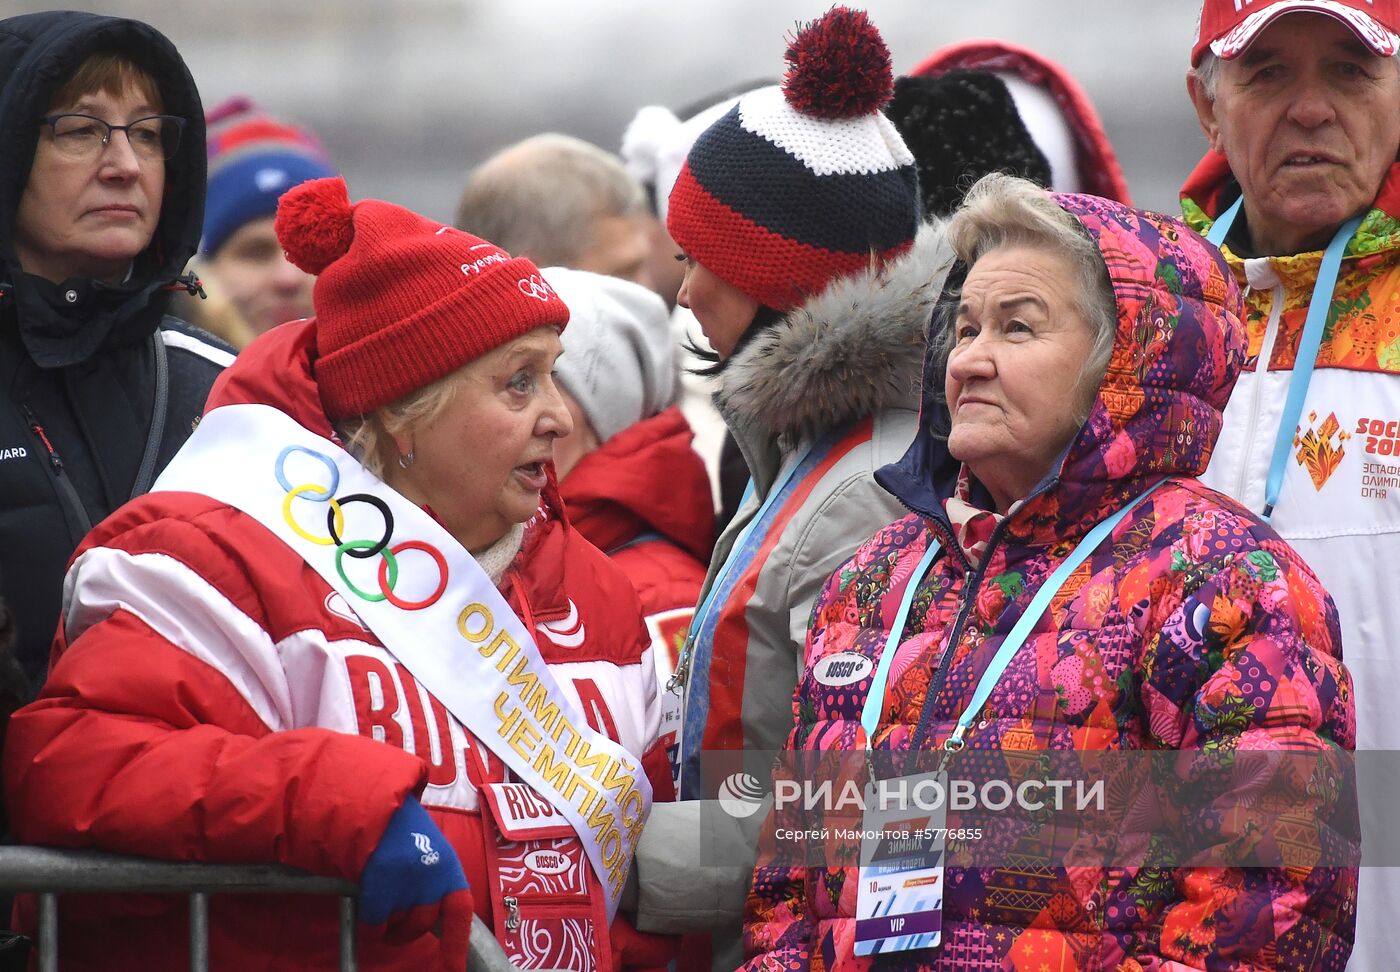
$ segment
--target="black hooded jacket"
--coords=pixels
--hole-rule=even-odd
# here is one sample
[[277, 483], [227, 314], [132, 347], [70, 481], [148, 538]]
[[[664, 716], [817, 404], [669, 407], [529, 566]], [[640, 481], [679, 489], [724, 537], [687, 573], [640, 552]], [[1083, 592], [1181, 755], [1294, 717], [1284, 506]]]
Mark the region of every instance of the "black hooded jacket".
[[[194, 81], [174, 46], [154, 28], [136, 21], [76, 12], [46, 12], [0, 20], [0, 585], [17, 625], [16, 651], [33, 695], [42, 683], [57, 622], [65, 564], [87, 530], [133, 496], [144, 492], [193, 429], [215, 376], [231, 359], [228, 349], [204, 333], [164, 314], [171, 290], [194, 282], [181, 274], [199, 244], [207, 170], [203, 111]], [[125, 282], [112, 286], [94, 278], [75, 278], [56, 284], [21, 271], [12, 236], [17, 208], [28, 181], [41, 125], [56, 90], [90, 54], [107, 51], [123, 54], [147, 70], [157, 82], [167, 112], [187, 119], [178, 154], [166, 164], [166, 185], [156, 234]]]

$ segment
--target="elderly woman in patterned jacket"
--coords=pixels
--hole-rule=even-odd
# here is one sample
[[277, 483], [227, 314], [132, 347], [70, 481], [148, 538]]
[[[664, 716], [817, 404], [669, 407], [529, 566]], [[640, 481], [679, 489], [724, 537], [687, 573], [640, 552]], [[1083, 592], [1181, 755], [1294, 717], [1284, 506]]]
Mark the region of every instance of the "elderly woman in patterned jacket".
[[[800, 755], [862, 750], [894, 776], [921, 752], [933, 771], [1012, 763], [1012, 752], [1172, 750], [1291, 753], [1344, 769], [1356, 733], [1350, 678], [1342, 664], [1336, 610], [1312, 572], [1263, 520], [1199, 483], [1245, 353], [1240, 295], [1219, 253], [1177, 221], [1093, 196], [1059, 195], [999, 174], [977, 184], [948, 228], [966, 276], [942, 304], [925, 376], [924, 431], [902, 460], [876, 476], [912, 512], [881, 531], [830, 577], [814, 609], [789, 746]], [[979, 838], [967, 833], [922, 847], [921, 901], [886, 891], [887, 876], [838, 861], [810, 868], [776, 828], [756, 871], [745, 931], [752, 969], [860, 968], [875, 953], [890, 967], [945, 970], [1342, 968], [1352, 945], [1356, 873], [1347, 852], [1317, 858], [1316, 866], [1197, 867], [1184, 853], [1156, 869], [1125, 860], [1069, 868], [1064, 857], [1036, 867], [982, 859], [938, 873], [942, 851], [962, 853]], [[1153, 838], [1188, 848], [1233, 848], [1270, 828], [1270, 802], [1287, 784], [1281, 772], [1258, 780], [1255, 794], [1164, 817]], [[1320, 822], [1355, 816], [1355, 801], [1335, 795], [1314, 809]], [[1186, 793], [1209, 782], [1182, 778]]]
[[[535, 267], [487, 242], [376, 199], [351, 205], [343, 181], [323, 178], [292, 189], [281, 199], [276, 232], [293, 262], [315, 276], [315, 318], [275, 328], [250, 346], [215, 388], [200, 426], [147, 496], [122, 508], [86, 537], [69, 570], [52, 674], [41, 697], [12, 720], [3, 766], [15, 834], [25, 842], [209, 862], [272, 862], [359, 882], [361, 969], [463, 969], [473, 907], [519, 966], [589, 971], [665, 963], [665, 941], [636, 935], [616, 913], [636, 841], [653, 798], [670, 794], [666, 754], [656, 743], [660, 712], [648, 637], [629, 580], [569, 525], [553, 479], [552, 448], [572, 424], [552, 376], [569, 310]], [[211, 952], [226, 968], [282, 970], [335, 967], [337, 907], [328, 900], [230, 898], [211, 912]], [[81, 899], [66, 905], [61, 924], [65, 962], [107, 969], [170, 967], [185, 962], [186, 934], [174, 900]]]

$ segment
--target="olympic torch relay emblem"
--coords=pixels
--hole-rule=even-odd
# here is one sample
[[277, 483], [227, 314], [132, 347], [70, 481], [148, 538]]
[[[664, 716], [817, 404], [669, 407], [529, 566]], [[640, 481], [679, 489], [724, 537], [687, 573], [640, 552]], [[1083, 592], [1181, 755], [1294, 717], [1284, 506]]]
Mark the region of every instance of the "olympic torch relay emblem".
[[1351, 436], [1342, 429], [1334, 412], [1317, 428], [1318, 417], [1315, 411], [1309, 415], [1309, 426], [1305, 433], [1300, 431], [1295, 437], [1296, 457], [1298, 464], [1306, 468], [1315, 488], [1320, 491], [1340, 465], [1345, 453], [1345, 443]]

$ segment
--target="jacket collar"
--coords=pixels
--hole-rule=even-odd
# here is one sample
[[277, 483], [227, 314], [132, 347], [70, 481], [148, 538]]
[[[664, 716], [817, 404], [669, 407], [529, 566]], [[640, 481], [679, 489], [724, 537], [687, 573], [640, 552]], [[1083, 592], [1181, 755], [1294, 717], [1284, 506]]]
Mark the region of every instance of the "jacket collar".
[[[1225, 157], [1211, 150], [1191, 173], [1179, 194], [1184, 219], [1192, 229], [1202, 234], [1207, 233], [1216, 220], [1239, 196], [1240, 188]], [[1388, 171], [1370, 210], [1348, 245], [1344, 255], [1352, 257], [1400, 249], [1400, 162], [1395, 162]], [[1283, 264], [1297, 263], [1305, 273], [1321, 262], [1321, 250], [1312, 252], [1271, 258]], [[1227, 242], [1226, 255], [1235, 263], [1240, 257], [1230, 251]]]
[[883, 267], [837, 280], [787, 314], [748, 343], [730, 359], [720, 377], [715, 403], [741, 442], [752, 437], [796, 443], [890, 407], [916, 405], [928, 321], [952, 258], [940, 223], [922, 226], [910, 251]]

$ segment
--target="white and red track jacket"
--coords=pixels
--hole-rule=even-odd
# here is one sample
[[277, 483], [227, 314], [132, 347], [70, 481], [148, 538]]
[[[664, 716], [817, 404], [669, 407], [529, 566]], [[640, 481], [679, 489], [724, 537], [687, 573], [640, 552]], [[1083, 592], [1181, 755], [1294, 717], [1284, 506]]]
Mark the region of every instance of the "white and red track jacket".
[[[150, 493], [122, 507], [87, 536], [70, 565], [50, 676], [39, 699], [15, 715], [9, 731], [3, 775], [15, 834], [21, 842], [209, 862], [272, 862], [356, 880], [395, 808], [417, 793], [461, 858], [483, 919], [501, 928], [500, 867], [488, 868], [486, 846], [495, 831], [483, 823], [469, 734], [360, 622], [350, 605], [290, 548], [246, 514], [196, 493]], [[658, 800], [671, 791], [665, 755], [656, 742], [659, 714], [655, 668], [636, 596], [625, 576], [563, 520], [553, 486], [499, 587], [537, 642], [560, 687], [593, 726], [641, 758]], [[337, 904], [326, 898], [220, 896], [210, 906], [213, 969], [335, 968]], [[188, 960], [187, 904], [178, 897], [76, 897], [64, 899], [60, 927], [64, 967], [123, 969], [178, 967]], [[279, 327], [251, 346], [217, 384], [207, 407], [253, 402], [274, 405], [321, 435], [332, 436], [314, 381], [314, 323]], [[362, 931], [359, 952], [361, 969], [412, 969], [437, 960], [435, 939], [392, 946]], [[595, 969], [655, 962], [659, 951], [618, 920], [610, 949], [591, 941]]]

